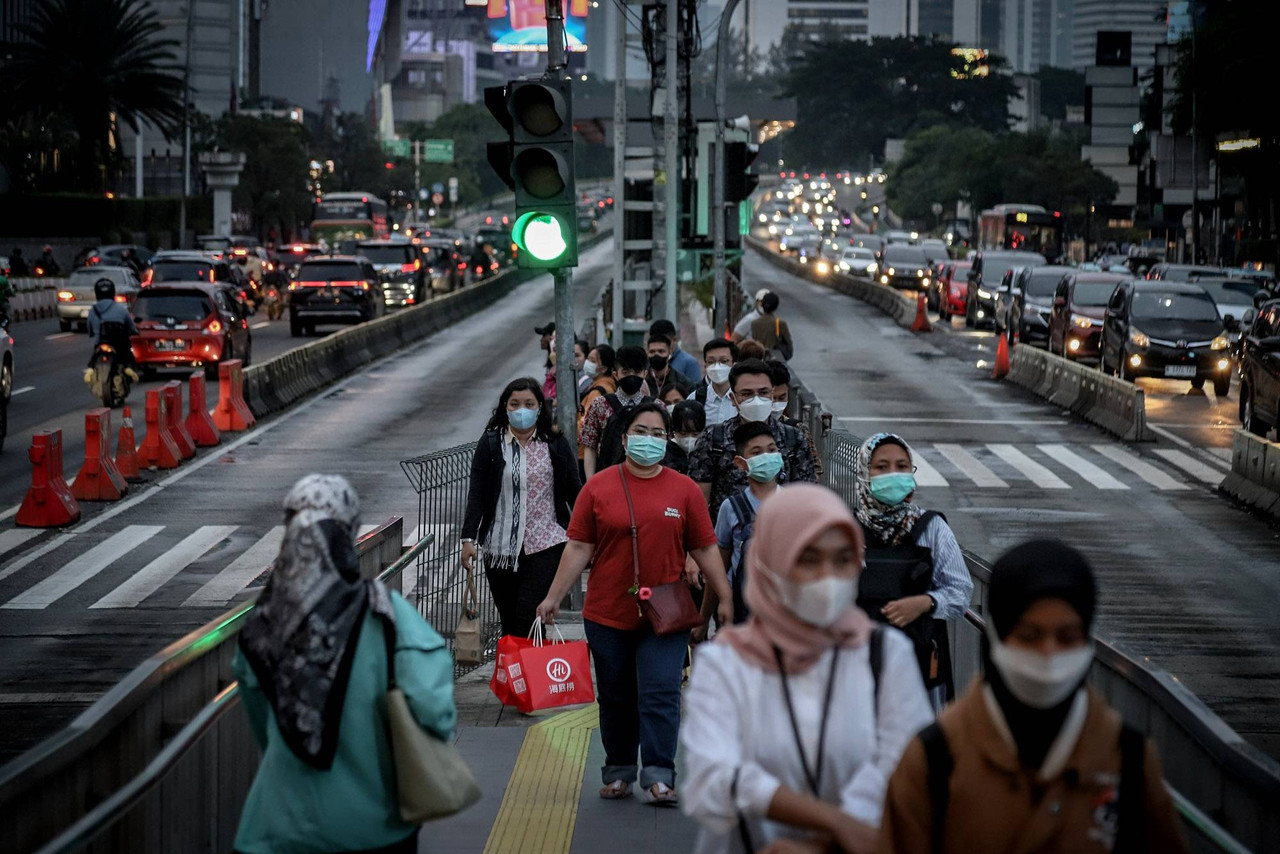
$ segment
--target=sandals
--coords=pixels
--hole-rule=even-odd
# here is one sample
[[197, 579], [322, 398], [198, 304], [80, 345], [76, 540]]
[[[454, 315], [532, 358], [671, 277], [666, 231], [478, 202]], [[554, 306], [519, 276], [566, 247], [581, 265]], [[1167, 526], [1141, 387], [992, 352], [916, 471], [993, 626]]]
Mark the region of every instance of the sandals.
[[646, 790], [647, 798], [648, 802], [655, 806], [670, 807], [674, 807], [678, 805], [678, 795], [675, 789], [661, 782], [656, 782]]
[[611, 800], [623, 799], [631, 795], [631, 784], [624, 781], [617, 780], [601, 788], [599, 794], [602, 799]]

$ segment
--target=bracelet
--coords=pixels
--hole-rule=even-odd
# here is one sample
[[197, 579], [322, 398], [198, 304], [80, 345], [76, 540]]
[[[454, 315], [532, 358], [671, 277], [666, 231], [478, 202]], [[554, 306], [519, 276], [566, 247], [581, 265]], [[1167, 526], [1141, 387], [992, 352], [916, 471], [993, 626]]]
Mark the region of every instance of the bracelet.
[[461, 544], [475, 544], [475, 540], [471, 538], [462, 538], [460, 541]]

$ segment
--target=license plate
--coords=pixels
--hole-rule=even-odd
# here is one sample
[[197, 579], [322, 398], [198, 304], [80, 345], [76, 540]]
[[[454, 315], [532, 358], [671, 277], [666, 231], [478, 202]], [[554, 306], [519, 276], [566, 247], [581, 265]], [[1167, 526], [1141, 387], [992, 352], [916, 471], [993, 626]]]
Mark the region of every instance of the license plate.
[[187, 341], [180, 339], [175, 340], [160, 340], [155, 342], [155, 349], [159, 351], [164, 351], [185, 350], [187, 347]]
[[1170, 365], [1165, 367], [1164, 376], [1171, 378], [1194, 378], [1196, 374], [1196, 366], [1192, 365]]

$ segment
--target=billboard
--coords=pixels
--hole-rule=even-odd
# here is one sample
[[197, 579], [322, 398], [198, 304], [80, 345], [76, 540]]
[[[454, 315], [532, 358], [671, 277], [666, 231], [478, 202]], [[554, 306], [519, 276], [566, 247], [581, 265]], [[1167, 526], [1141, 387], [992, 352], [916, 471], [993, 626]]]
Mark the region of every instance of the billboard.
[[[487, 0], [486, 15], [494, 52], [547, 52], [547, 37], [545, 11], [545, 0]], [[589, 0], [565, 0], [564, 5], [567, 49], [572, 52], [586, 52], [586, 18]]]

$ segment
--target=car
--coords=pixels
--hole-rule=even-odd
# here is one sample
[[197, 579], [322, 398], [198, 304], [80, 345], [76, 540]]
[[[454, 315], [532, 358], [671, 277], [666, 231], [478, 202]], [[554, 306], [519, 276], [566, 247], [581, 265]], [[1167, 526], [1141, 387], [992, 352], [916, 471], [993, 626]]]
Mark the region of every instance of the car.
[[101, 265], [116, 266], [132, 266], [127, 263], [126, 258], [132, 258], [139, 272], [146, 268], [155, 252], [147, 247], [135, 244], [113, 244], [93, 247], [82, 250], [76, 257], [74, 267]]
[[1265, 436], [1270, 428], [1280, 429], [1280, 300], [1273, 299], [1264, 303], [1259, 309], [1250, 311], [1246, 316], [1248, 320], [1241, 343], [1239, 362], [1239, 412], [1243, 428], [1256, 435]]
[[874, 251], [864, 247], [849, 246], [844, 248], [837, 263], [839, 268], [843, 272], [861, 277], [870, 277], [875, 275], [878, 267]]
[[324, 249], [319, 244], [296, 242], [277, 248], [275, 262], [279, 271], [287, 278], [292, 279], [301, 263], [310, 257], [325, 254]]
[[228, 261], [240, 267], [247, 279], [259, 286], [264, 280], [269, 264], [269, 259], [266, 250], [260, 246], [253, 246], [233, 245], [225, 255]]
[[465, 287], [467, 259], [463, 257], [449, 238], [433, 237], [420, 240], [417, 245], [418, 250], [423, 262], [423, 269], [431, 291], [439, 293], [445, 293]]
[[913, 244], [918, 237], [918, 233], [901, 230], [890, 230], [885, 233], [886, 242], [889, 244]]
[[156, 253], [152, 258], [142, 277], [143, 287], [164, 282], [222, 282], [230, 284], [238, 284], [238, 279], [232, 272], [231, 266], [226, 260], [214, 258], [206, 253], [187, 250], [170, 250]]
[[[1198, 285], [1206, 291], [1214, 301], [1225, 322], [1230, 326], [1241, 320], [1245, 314], [1254, 308], [1259, 289], [1255, 282], [1245, 279], [1222, 277], [1193, 277], [1192, 283]], [[1235, 330], [1228, 335], [1234, 341], [1239, 340], [1242, 332]]]
[[318, 324], [358, 324], [382, 315], [385, 309], [385, 299], [382, 295], [378, 271], [369, 259], [361, 256], [335, 255], [316, 257], [300, 265], [296, 278], [289, 286], [290, 333], [294, 337], [311, 334]]
[[934, 262], [944, 261], [950, 259], [950, 254], [947, 245], [943, 240], [935, 238], [927, 238], [922, 240], [917, 244], [923, 249], [928, 257]]
[[966, 309], [968, 288], [967, 277], [972, 265], [970, 261], [955, 261], [944, 264], [939, 289], [939, 318], [948, 322], [953, 315], [964, 314]]
[[965, 325], [971, 328], [987, 325], [996, 328], [996, 296], [995, 289], [999, 287], [1008, 272], [1016, 268], [1042, 266], [1048, 263], [1043, 255], [1033, 252], [1010, 250], [994, 250], [990, 251], [979, 251], [974, 258], [972, 266], [967, 275], [968, 287], [966, 296]]
[[146, 374], [161, 370], [203, 368], [210, 378], [216, 378], [219, 364], [237, 358], [247, 367], [252, 360], [252, 341], [247, 312], [239, 302], [235, 288], [225, 283], [189, 282], [164, 282], [142, 289], [131, 308], [140, 334], [132, 338], [133, 354], [141, 373]]
[[1126, 379], [1141, 377], [1158, 377], [1189, 380], [1194, 388], [1202, 388], [1208, 380], [1213, 382], [1215, 394], [1225, 396], [1230, 389], [1231, 361], [1227, 353], [1229, 342], [1224, 332], [1222, 319], [1210, 295], [1197, 285], [1165, 280], [1133, 280], [1124, 281], [1116, 286], [1104, 313], [1100, 369]]
[[1047, 349], [1049, 338], [1049, 322], [1056, 290], [1063, 277], [1072, 272], [1072, 268], [1061, 266], [1046, 265], [1044, 266], [1019, 268], [1013, 279], [1011, 293], [1007, 296], [1008, 310], [1004, 316], [1004, 326], [1011, 339], [1016, 336], [1018, 342]]
[[876, 280], [881, 284], [899, 289], [913, 291], [927, 291], [930, 284], [930, 269], [928, 259], [923, 250], [916, 246], [894, 243], [888, 243], [881, 254]]
[[493, 225], [477, 228], [473, 240], [473, 245], [484, 244], [489, 246], [491, 252], [502, 266], [510, 266], [514, 261], [513, 249], [510, 231], [504, 226]]
[[102, 278], [110, 279], [116, 286], [116, 302], [132, 304], [140, 289], [139, 280], [131, 267], [99, 264], [74, 270], [69, 274], [66, 284], [58, 290], [56, 297], [56, 312], [60, 331], [67, 332], [75, 325], [82, 330], [86, 328], [88, 313], [97, 301], [94, 291], [94, 284]]
[[1119, 284], [1132, 280], [1131, 276], [1118, 273], [1069, 271], [1060, 278], [1052, 293], [1052, 305], [1048, 321], [1048, 350], [1071, 360], [1095, 359], [1100, 356], [1103, 321], [1106, 308]]
[[368, 240], [357, 243], [357, 253], [372, 262], [379, 275], [386, 307], [407, 307], [421, 302], [426, 298], [423, 262], [418, 247], [408, 242], [396, 242], [380, 240]]
[[1278, 285], [1276, 274], [1250, 268], [1230, 268], [1226, 270], [1226, 275], [1231, 278], [1252, 281], [1259, 290], [1264, 290], [1272, 294], [1276, 293]]
[[1216, 277], [1225, 276], [1226, 272], [1223, 268], [1203, 265], [1198, 265], [1163, 263], [1157, 263], [1148, 270], [1147, 279], [1183, 282], [1189, 281], [1194, 277]]

